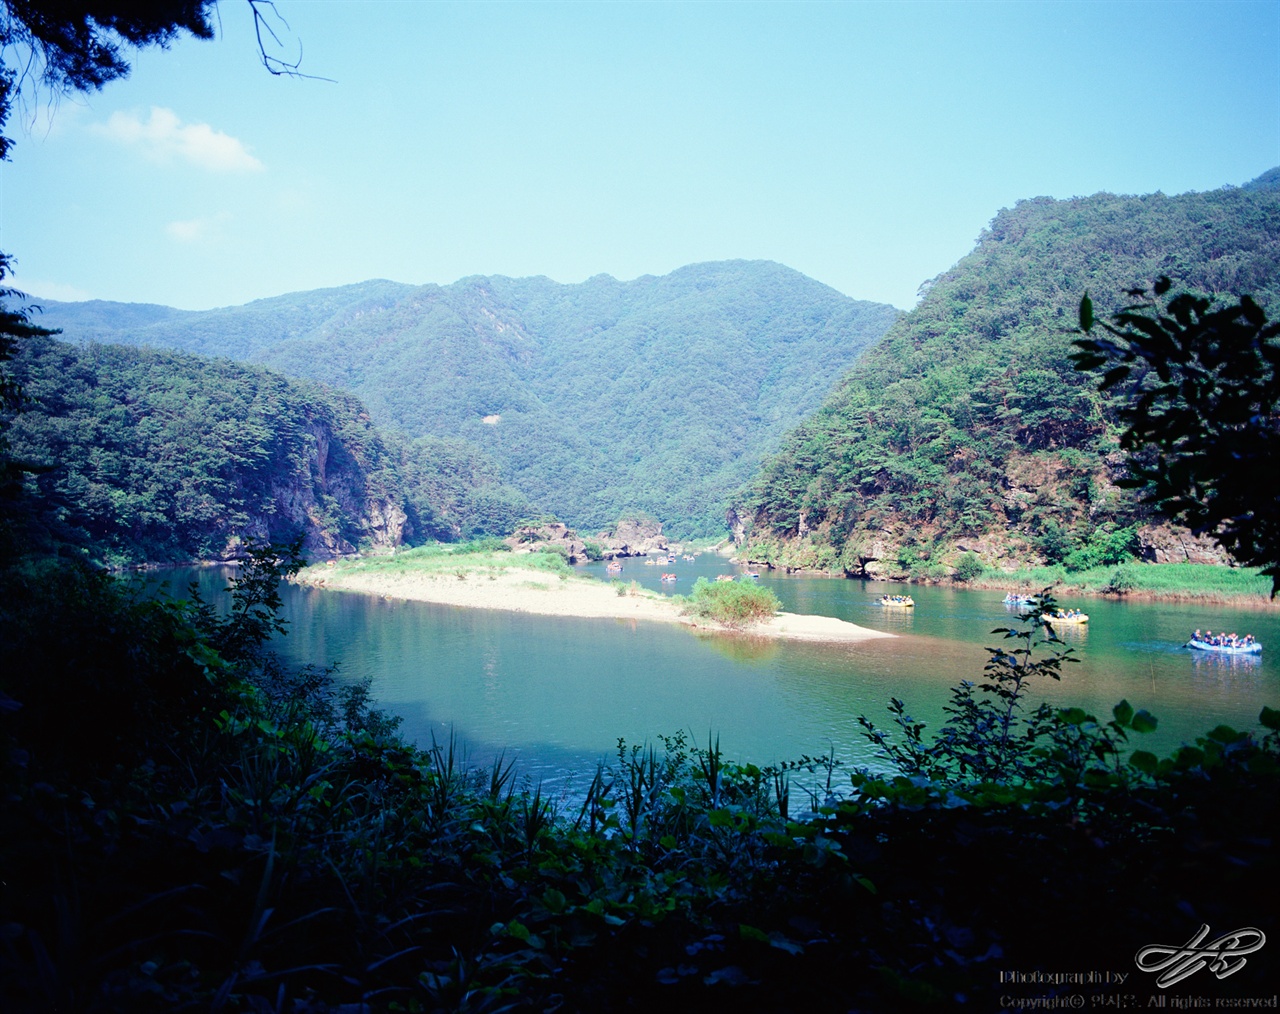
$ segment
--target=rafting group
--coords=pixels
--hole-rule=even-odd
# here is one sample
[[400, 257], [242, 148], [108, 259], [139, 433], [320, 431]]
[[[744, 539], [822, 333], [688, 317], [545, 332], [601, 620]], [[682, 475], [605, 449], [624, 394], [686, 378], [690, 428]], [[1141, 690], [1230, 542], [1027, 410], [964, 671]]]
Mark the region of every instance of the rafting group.
[[1241, 637], [1234, 632], [1230, 634], [1222, 633], [1215, 635], [1208, 630], [1203, 633], [1198, 628], [1187, 643], [1187, 647], [1199, 650], [1220, 652], [1231, 654], [1255, 654], [1261, 652], [1262, 646], [1251, 633]]
[[916, 606], [911, 596], [899, 595], [884, 595], [879, 599], [879, 604], [883, 606], [912, 607]]
[[1005, 597], [1003, 601], [1005, 605], [1024, 606], [1029, 606], [1034, 604], [1038, 598], [1038, 595], [1009, 592]]

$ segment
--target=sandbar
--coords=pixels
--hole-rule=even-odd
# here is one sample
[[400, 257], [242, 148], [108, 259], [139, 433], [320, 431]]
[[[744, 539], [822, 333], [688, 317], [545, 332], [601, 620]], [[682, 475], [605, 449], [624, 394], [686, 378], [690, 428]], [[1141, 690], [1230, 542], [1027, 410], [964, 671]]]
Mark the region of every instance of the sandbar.
[[721, 631], [763, 637], [804, 641], [853, 642], [897, 636], [830, 617], [781, 612], [769, 621], [742, 628], [732, 628], [684, 615], [672, 600], [643, 589], [619, 595], [615, 587], [590, 578], [572, 576], [563, 578], [546, 572], [513, 567], [497, 572], [474, 571], [461, 578], [453, 574], [363, 571], [358, 568], [311, 566], [295, 577], [296, 582], [311, 587], [444, 605], [564, 617], [621, 619], [674, 623], [704, 631]]

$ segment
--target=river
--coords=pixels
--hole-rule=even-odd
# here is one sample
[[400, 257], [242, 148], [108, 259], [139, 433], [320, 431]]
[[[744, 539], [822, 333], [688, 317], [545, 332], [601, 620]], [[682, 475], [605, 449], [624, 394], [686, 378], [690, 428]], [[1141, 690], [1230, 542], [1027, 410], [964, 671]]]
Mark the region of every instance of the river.
[[[764, 641], [745, 636], [699, 634], [675, 625], [609, 620], [579, 620], [432, 605], [292, 586], [284, 590], [284, 616], [290, 628], [277, 647], [290, 662], [338, 666], [339, 680], [370, 679], [378, 705], [403, 718], [402, 731], [422, 746], [455, 733], [478, 763], [504, 750], [530, 778], [568, 780], [613, 751], [619, 736], [634, 744], [684, 730], [700, 742], [717, 735], [728, 758], [762, 764], [831, 752], [847, 763], [869, 763], [875, 758], [856, 720], [860, 713], [889, 728], [885, 707], [891, 697], [904, 699], [912, 716], [937, 727], [951, 687], [963, 679], [979, 679], [989, 647], [1002, 643], [994, 628], [1018, 624], [1018, 614], [1001, 604], [1004, 593], [765, 573], [760, 577], [789, 611], [829, 615], [900, 636], [849, 645]], [[1280, 707], [1280, 609], [1082, 598], [1063, 600], [1090, 614], [1088, 627], [1064, 629], [1062, 637], [1079, 663], [1065, 665], [1062, 682], [1040, 686], [1036, 699], [1085, 707], [1101, 718], [1122, 698], [1158, 716], [1158, 731], [1135, 739], [1142, 748], [1164, 753], [1221, 723], [1255, 729], [1261, 706]], [[660, 571], [678, 573], [675, 589], [687, 591], [697, 577], [737, 571], [721, 557], [705, 555], [661, 568], [629, 560], [621, 577], [661, 591]], [[1209, 656], [1181, 647], [1196, 627], [1254, 634], [1266, 647], [1261, 657]], [[194, 575], [207, 595], [222, 586], [224, 571], [169, 571], [170, 586], [181, 590]], [[885, 609], [877, 601], [885, 593], [912, 594], [915, 609]], [[585, 570], [605, 578], [602, 564]]]

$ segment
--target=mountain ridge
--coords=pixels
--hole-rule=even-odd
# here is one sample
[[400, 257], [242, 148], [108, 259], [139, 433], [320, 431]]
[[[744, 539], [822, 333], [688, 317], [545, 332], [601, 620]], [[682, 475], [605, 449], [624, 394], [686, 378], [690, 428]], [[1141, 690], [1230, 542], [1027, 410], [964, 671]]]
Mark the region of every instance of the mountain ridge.
[[602, 529], [628, 509], [651, 512], [680, 535], [720, 532], [729, 492], [746, 480], [771, 444], [817, 405], [826, 388], [863, 350], [879, 339], [901, 312], [885, 304], [855, 300], [776, 262], [739, 260], [690, 264], [668, 274], [621, 281], [604, 274], [567, 286], [544, 277], [470, 276], [447, 286], [374, 281], [271, 298], [236, 307], [109, 327], [110, 316], [100, 304], [88, 316], [74, 304], [47, 303], [43, 324], [61, 328], [69, 341], [106, 341], [225, 356], [351, 391], [366, 404], [374, 420], [409, 435], [464, 440], [494, 462], [505, 480], [543, 508], [579, 528]]
[[1126, 291], [1168, 274], [1181, 287], [1217, 294], [1250, 294], [1274, 312], [1280, 305], [1280, 189], [1258, 186], [1188, 194], [1028, 199], [998, 213], [971, 253], [924, 287], [922, 301], [838, 381], [821, 407], [784, 439], [782, 449], [735, 498], [734, 517], [749, 554], [763, 562], [896, 577], [939, 577], [954, 571], [966, 551], [990, 566], [1109, 563], [1134, 553], [1155, 558], [1172, 540], [1134, 495], [1114, 485], [1125, 473], [1113, 423], [1116, 392], [1103, 397], [1068, 361], [1079, 299], [1088, 290], [1101, 318], [1123, 305]]

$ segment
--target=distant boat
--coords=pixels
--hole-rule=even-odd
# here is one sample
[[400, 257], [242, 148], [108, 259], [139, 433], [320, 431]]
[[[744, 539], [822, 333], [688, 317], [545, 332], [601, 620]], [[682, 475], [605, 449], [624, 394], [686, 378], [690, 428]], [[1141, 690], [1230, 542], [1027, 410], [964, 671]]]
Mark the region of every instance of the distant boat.
[[659, 565], [669, 565], [671, 562], [669, 558], [665, 556], [657, 557], [656, 563]]
[[1033, 605], [1038, 596], [1031, 594], [1020, 594], [1011, 592], [1005, 596], [1003, 601], [1005, 605], [1026, 606]]
[[609, 563], [606, 568], [608, 573], [620, 573], [623, 569], [621, 563]]
[[735, 580], [734, 575], [726, 574], [720, 574], [715, 577], [715, 582], [731, 582]]
[[661, 581], [669, 583], [677, 581], [677, 575], [673, 573], [663, 573], [661, 577]]
[[759, 576], [758, 572], [746, 571], [748, 572], [744, 572], [743, 577], [752, 580], [757, 580]]
[[1256, 641], [1246, 644], [1224, 645], [1217, 645], [1202, 641], [1193, 638], [1187, 642], [1186, 647], [1198, 650], [1216, 652], [1225, 654], [1244, 655], [1260, 654], [1262, 650], [1262, 644]]
[[1078, 625], [1087, 624], [1089, 620], [1089, 615], [1076, 611], [1063, 613], [1063, 611], [1059, 610], [1053, 613], [1045, 613], [1041, 614], [1041, 619], [1046, 622], [1053, 624], [1074, 624]]
[[913, 598], [909, 596], [892, 595], [885, 595], [880, 598], [879, 603], [882, 606], [913, 608], [915, 605]]

